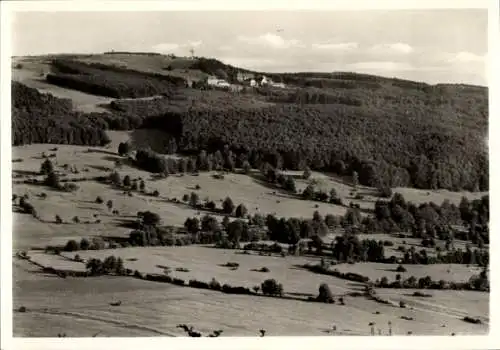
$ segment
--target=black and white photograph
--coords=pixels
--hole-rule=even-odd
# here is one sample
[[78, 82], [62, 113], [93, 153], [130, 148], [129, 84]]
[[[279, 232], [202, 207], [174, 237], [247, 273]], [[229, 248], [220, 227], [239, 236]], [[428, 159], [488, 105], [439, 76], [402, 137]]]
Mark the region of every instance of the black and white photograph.
[[[109, 1], [106, 9], [67, 6], [71, 1], [53, 2], [45, 12], [39, 0], [33, 10], [21, 9], [23, 1], [7, 1], [1, 12], [9, 6], [9, 54], [2, 53], [2, 101], [10, 99], [7, 111], [2, 107], [2, 146], [2, 294], [8, 287], [10, 301], [2, 300], [10, 321], [9, 338], [123, 338], [332, 337], [374, 337], [374, 341], [395, 337], [440, 336], [448, 340], [468, 336], [494, 336], [490, 319], [490, 247], [490, 129], [492, 70], [488, 33], [493, 2], [477, 1], [477, 6], [449, 8], [285, 8], [252, 8], [195, 7], [203, 1], [186, 1], [183, 8], [142, 9], [139, 1]], [[414, 340], [404, 338], [399, 346], [410, 346]], [[363, 338], [369, 349], [373, 338]]]

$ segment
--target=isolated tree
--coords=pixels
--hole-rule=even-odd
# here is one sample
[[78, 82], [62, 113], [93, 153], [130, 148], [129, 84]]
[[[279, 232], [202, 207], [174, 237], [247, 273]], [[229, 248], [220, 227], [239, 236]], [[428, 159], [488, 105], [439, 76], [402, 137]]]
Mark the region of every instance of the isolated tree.
[[309, 184], [304, 190], [302, 193], [302, 197], [307, 200], [309, 200], [313, 199], [315, 194], [314, 187], [312, 184]]
[[189, 200], [189, 204], [193, 207], [196, 207], [199, 203], [199, 195], [197, 193], [193, 192], [191, 192]]
[[239, 218], [244, 218], [248, 211], [247, 208], [243, 205], [245, 204], [240, 204], [236, 209], [235, 216]]
[[184, 194], [182, 198], [182, 199], [184, 202], [188, 202], [190, 197], [189, 196], [188, 194]]
[[58, 224], [62, 224], [63, 222], [62, 218], [58, 215], [56, 215], [55, 218], [56, 223]]
[[159, 224], [161, 220], [160, 216], [156, 213], [150, 212], [151, 211], [147, 211], [142, 213], [142, 221], [144, 225], [149, 226], [155, 226]]
[[65, 246], [64, 249], [64, 251], [71, 252], [79, 250], [79, 248], [78, 243], [74, 240], [69, 240]]
[[236, 244], [238, 244], [244, 232], [245, 228], [245, 223], [242, 221], [238, 219], [229, 223], [227, 229], [228, 239], [232, 242]]
[[102, 198], [103, 197], [98, 196], [98, 198], [97, 196], [95, 202], [98, 204], [102, 204], [104, 202]]
[[117, 186], [120, 186], [121, 184], [121, 178], [118, 172], [114, 171], [110, 174], [109, 181], [110, 179], [111, 183]]
[[126, 187], [130, 187], [131, 185], [131, 179], [129, 175], [126, 175], [123, 180], [123, 186]]
[[141, 180], [139, 186], [140, 191], [143, 192], [145, 191], [145, 184], [144, 180]]
[[333, 295], [328, 285], [329, 284], [323, 283], [319, 286], [319, 294], [317, 298], [318, 301], [328, 303], [333, 303], [334, 301]]
[[112, 200], [108, 200], [106, 206], [107, 204], [107, 206], [110, 211], [113, 207], [113, 202]]
[[200, 224], [198, 219], [195, 217], [193, 218], [187, 218], [185, 222], [184, 221], [184, 226], [189, 233], [194, 233], [198, 232], [200, 228]]
[[293, 193], [297, 192], [296, 191], [296, 184], [294, 178], [291, 176], [287, 176], [284, 185], [284, 189]]
[[80, 249], [83, 250], [88, 250], [90, 246], [90, 245], [89, 241], [85, 238], [82, 238], [80, 242]]
[[54, 172], [54, 167], [51, 161], [47, 158], [41, 165], [40, 172], [43, 175], [47, 175]]
[[62, 188], [61, 187], [60, 182], [58, 174], [52, 171], [48, 173], [45, 179], [45, 184], [50, 187], [58, 189]]
[[79, 223], [80, 221], [78, 217], [79, 216], [74, 216], [72, 219], [73, 222], [75, 223]]
[[274, 279], [266, 279], [261, 285], [261, 289], [263, 294], [266, 295], [275, 295], [282, 296], [283, 292], [283, 286]]
[[208, 201], [205, 205], [206, 208], [213, 211], [214, 210], [216, 209], [216, 203], [213, 201]]
[[118, 154], [121, 156], [126, 156], [130, 151], [130, 146], [128, 142], [121, 142], [119, 145], [118, 150]]
[[230, 197], [226, 197], [226, 198], [223, 203], [223, 212], [229, 215], [231, 215], [233, 212], [235, 207], [233, 202]]

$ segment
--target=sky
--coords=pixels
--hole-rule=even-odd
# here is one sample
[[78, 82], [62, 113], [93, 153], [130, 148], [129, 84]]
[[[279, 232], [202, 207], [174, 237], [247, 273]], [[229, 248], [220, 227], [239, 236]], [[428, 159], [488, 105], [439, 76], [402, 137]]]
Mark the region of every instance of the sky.
[[191, 47], [197, 56], [213, 57], [230, 64], [259, 71], [280, 72], [314, 71], [319, 72], [347, 71], [367, 73], [434, 83], [460, 83], [487, 85], [486, 59], [488, 51], [488, 15], [486, 9], [456, 9], [430, 10], [301, 11], [250, 11], [116, 12], [19, 12], [14, 15], [12, 33], [12, 54], [17, 56], [53, 53], [97, 53], [107, 51], [147, 51], [188, 55]]

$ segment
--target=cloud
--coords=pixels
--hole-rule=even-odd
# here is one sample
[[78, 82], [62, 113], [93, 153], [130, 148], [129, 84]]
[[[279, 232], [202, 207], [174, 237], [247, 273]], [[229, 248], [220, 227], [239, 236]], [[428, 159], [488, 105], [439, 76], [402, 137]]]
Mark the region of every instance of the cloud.
[[367, 71], [382, 71], [386, 72], [391, 71], [405, 71], [414, 70], [413, 66], [409, 64], [404, 62], [382, 61], [368, 61], [366, 62], [361, 62], [353, 63], [348, 65], [350, 69]]
[[183, 52], [191, 48], [195, 48], [201, 46], [203, 42], [199, 40], [197, 41], [189, 41], [185, 43], [172, 43], [170, 42], [157, 44], [152, 47], [152, 51], [154, 52], [167, 53], [179, 52]]
[[202, 41], [190, 41], [188, 44], [188, 46], [193, 47], [199, 47], [202, 43]]
[[153, 51], [158, 52], [169, 52], [177, 50], [180, 48], [180, 45], [176, 43], [159, 43], [161, 44], [154, 45], [152, 48]]
[[409, 54], [415, 51], [414, 50], [413, 47], [405, 43], [393, 43], [391, 44], [384, 44], [376, 45], [372, 47], [372, 51], [377, 52], [384, 53], [388, 53]]
[[278, 35], [271, 33], [267, 33], [256, 37], [238, 36], [238, 40], [244, 42], [248, 44], [256, 45], [269, 46], [273, 48], [280, 49], [284, 49], [294, 47], [302, 46], [301, 41], [294, 39], [285, 39]]
[[348, 50], [352, 50], [358, 48], [358, 43], [354, 42], [349, 42], [345, 43], [314, 43], [312, 44], [312, 48], [322, 50], [342, 50], [340, 51]]
[[480, 62], [484, 62], [485, 60], [485, 55], [477, 55], [473, 53], [469, 52], [462, 51], [452, 56], [449, 60], [449, 62], [462, 63]]

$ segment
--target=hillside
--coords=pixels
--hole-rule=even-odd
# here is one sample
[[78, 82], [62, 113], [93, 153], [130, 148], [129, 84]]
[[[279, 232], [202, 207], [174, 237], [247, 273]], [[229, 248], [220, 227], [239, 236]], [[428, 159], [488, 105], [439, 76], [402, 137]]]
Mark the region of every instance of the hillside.
[[[171, 146], [167, 151], [191, 154], [205, 150], [210, 154], [231, 151], [229, 158], [237, 168], [246, 160], [256, 169], [267, 162], [274, 166], [298, 171], [308, 165], [313, 170], [332, 172], [350, 178], [355, 171], [361, 184], [376, 187], [388, 186], [477, 191], [488, 190], [488, 155], [483, 143], [488, 129], [488, 97], [486, 88], [460, 85], [435, 85], [354, 73], [303, 73], [265, 74], [275, 80], [286, 83], [288, 88], [246, 88], [238, 92], [214, 90], [201, 83], [206, 76], [213, 75], [235, 82], [238, 69], [214, 59], [190, 59], [152, 54], [109, 53], [98, 55], [44, 57], [39, 59], [49, 71], [44, 82], [58, 88], [109, 99], [110, 103], [99, 102], [106, 113], [69, 112], [67, 103], [54, 98], [50, 104], [36, 102], [45, 99], [18, 84], [13, 84], [13, 145], [42, 142], [97, 145], [107, 143], [106, 137], [93, 129], [108, 129], [129, 130], [139, 128], [153, 128], [165, 131]], [[15, 71], [39, 69], [32, 56], [27, 64], [21, 59], [16, 60]], [[41, 130], [56, 124], [59, 137], [41, 135]], [[29, 79], [17, 79], [35, 88]], [[56, 123], [64, 115], [64, 128]], [[193, 88], [186, 87], [188, 81], [194, 81]], [[33, 121], [28, 114], [37, 114]]]

